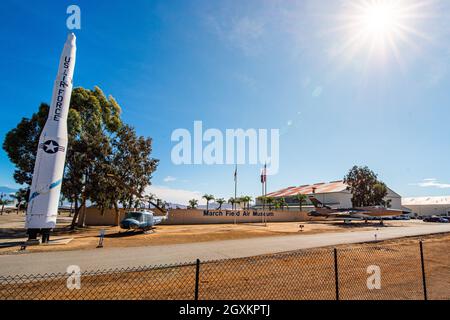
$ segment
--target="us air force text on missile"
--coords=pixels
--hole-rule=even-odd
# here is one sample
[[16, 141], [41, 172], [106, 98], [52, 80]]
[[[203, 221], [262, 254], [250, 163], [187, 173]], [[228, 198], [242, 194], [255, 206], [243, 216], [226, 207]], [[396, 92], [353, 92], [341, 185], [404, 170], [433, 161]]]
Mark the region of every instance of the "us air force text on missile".
[[204, 306], [191, 306], [188, 304], [185, 306], [180, 307], [179, 314], [182, 315], [192, 315], [205, 316], [208, 318], [215, 314], [222, 315], [257, 315], [269, 317], [270, 315], [270, 305], [225, 305], [221, 308], [210, 307]]

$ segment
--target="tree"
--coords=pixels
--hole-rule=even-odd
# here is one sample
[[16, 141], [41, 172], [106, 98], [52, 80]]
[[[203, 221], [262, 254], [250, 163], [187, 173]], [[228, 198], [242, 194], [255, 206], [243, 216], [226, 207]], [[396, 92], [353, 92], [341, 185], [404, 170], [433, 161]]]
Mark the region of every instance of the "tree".
[[260, 196], [255, 199], [258, 200], [259, 200], [263, 207], [264, 207], [267, 201], [267, 197], [265, 196]]
[[278, 199], [274, 199], [274, 208], [277, 209], [281, 208], [281, 203], [280, 199], [276, 198]]
[[299, 204], [299, 210], [302, 211], [302, 207], [307, 201], [307, 196], [304, 194], [298, 193], [295, 197]]
[[244, 209], [245, 209], [249, 210], [250, 206], [250, 202], [254, 199], [250, 196], [243, 196], [239, 199], [244, 203]]
[[279, 205], [282, 210], [284, 210], [284, 207], [288, 206], [287, 205], [287, 204], [284, 197], [280, 198], [278, 200]]
[[0, 195], [0, 203], [1, 209], [0, 214], [3, 215], [4, 211], [4, 207], [12, 202], [10, 199], [6, 199], [6, 194], [2, 193]]
[[[152, 145], [152, 141], [150, 138], [138, 137], [134, 129], [127, 125], [123, 125], [118, 131], [115, 139], [111, 141], [111, 150], [107, 157], [101, 162], [97, 166], [95, 175], [92, 176], [91, 181], [93, 188], [98, 191], [89, 198], [102, 210], [114, 208], [116, 212], [117, 219], [119, 215], [119, 203], [125, 208], [129, 209], [134, 208], [138, 208], [144, 195], [145, 189], [151, 182], [152, 174], [156, 169], [159, 160], [151, 159]], [[165, 207], [161, 206], [164, 213]]]
[[363, 167], [354, 166], [354, 167], [350, 169], [348, 173], [344, 178], [344, 182], [348, 185], [347, 189], [352, 193], [352, 203], [353, 207], [359, 207], [379, 205], [385, 205], [384, 199], [388, 192], [385, 184], [377, 179], [377, 175], [371, 170], [367, 166]]
[[[235, 198], [235, 204], [238, 204], [240, 207], [241, 208], [245, 209], [246, 204], [245, 200], [243, 196]], [[236, 206], [235, 207], [236, 209]]]
[[219, 204], [218, 208], [215, 210], [221, 210], [222, 207], [225, 202], [226, 202], [224, 198], [219, 198], [217, 199], [216, 200], [217, 204]]
[[206, 194], [201, 197], [207, 201], [206, 205], [206, 209], [208, 212], [209, 208], [209, 201], [210, 201], [214, 200], [214, 196], [210, 194]]
[[266, 202], [269, 207], [269, 210], [272, 210], [272, 205], [274, 204], [275, 200], [274, 198], [270, 197], [266, 197]]
[[234, 205], [238, 202], [236, 198], [232, 197], [230, 199], [229, 197], [228, 203], [232, 205], [232, 206], [234, 210]]
[[[106, 97], [102, 91], [96, 86], [93, 91], [82, 88], [77, 88], [73, 90], [71, 101], [68, 120], [69, 140], [64, 181], [62, 188], [63, 195], [67, 198], [71, 198], [75, 206], [75, 212], [72, 223], [72, 228], [74, 228], [81, 209], [85, 207], [87, 200], [96, 197], [101, 197], [104, 190], [98, 190], [99, 180], [104, 179], [105, 163], [112, 152], [112, 148], [111, 144], [117, 137], [118, 132], [123, 125], [120, 117], [121, 113], [121, 109], [113, 97]], [[79, 222], [83, 222], [84, 218]]]
[[16, 127], [6, 134], [3, 144], [3, 148], [7, 154], [11, 162], [16, 166], [13, 177], [16, 183], [27, 186], [28, 189], [31, 184], [35, 161], [36, 153], [38, 146], [39, 136], [46, 122], [49, 106], [44, 103], [40, 105], [37, 113], [33, 114], [31, 118], [23, 118]]
[[156, 195], [151, 193], [144, 195], [144, 203], [145, 201], [148, 205], [148, 209], [151, 209], [151, 206], [155, 204], [154, 203], [156, 199]]
[[373, 185], [372, 196], [371, 195], [373, 205], [379, 205], [388, 206], [388, 201], [390, 204], [390, 200], [386, 201], [383, 200], [386, 196], [388, 192], [387, 190], [387, 186], [382, 182], [378, 182]]
[[188, 209], [196, 209], [198, 206], [198, 200], [196, 199], [193, 199], [189, 200], [189, 205]]
[[15, 200], [16, 198], [17, 203], [16, 208], [17, 206], [17, 214], [19, 214], [20, 210], [22, 207], [23, 205], [26, 209], [26, 201], [28, 198], [28, 190], [23, 188], [21, 188], [13, 195], [12, 196]]

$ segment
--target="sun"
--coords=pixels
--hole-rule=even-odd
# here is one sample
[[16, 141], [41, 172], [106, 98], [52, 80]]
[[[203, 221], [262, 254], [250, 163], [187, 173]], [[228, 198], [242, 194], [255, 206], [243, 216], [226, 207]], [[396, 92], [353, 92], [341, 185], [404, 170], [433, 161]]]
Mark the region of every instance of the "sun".
[[417, 22], [424, 17], [424, 11], [428, 4], [426, 0], [347, 0], [344, 5], [341, 13], [337, 15], [337, 25], [334, 31], [339, 31], [343, 36], [338, 45], [333, 52], [338, 55], [344, 56], [348, 59], [352, 59], [361, 52], [367, 54], [369, 59], [377, 58], [381, 58], [385, 59], [389, 56], [394, 56], [397, 61], [402, 65], [402, 51], [407, 51], [407, 45], [414, 46], [418, 37], [424, 38], [423, 33], [419, 32]]
[[389, 2], [377, 2], [369, 4], [365, 7], [363, 7], [361, 17], [361, 23], [367, 33], [377, 37], [383, 37], [390, 33], [395, 31], [399, 27], [401, 20], [401, 12], [398, 7], [395, 6], [393, 1]]

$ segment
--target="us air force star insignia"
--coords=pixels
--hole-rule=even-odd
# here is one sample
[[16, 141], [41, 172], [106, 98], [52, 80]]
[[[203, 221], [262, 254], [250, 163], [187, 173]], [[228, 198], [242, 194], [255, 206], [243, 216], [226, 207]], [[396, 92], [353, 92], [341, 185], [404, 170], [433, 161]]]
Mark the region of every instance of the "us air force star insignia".
[[59, 151], [65, 152], [65, 148], [64, 147], [60, 147], [58, 143], [56, 141], [52, 140], [49, 140], [40, 145], [40, 146], [44, 151], [45, 152], [49, 154], [54, 154]]

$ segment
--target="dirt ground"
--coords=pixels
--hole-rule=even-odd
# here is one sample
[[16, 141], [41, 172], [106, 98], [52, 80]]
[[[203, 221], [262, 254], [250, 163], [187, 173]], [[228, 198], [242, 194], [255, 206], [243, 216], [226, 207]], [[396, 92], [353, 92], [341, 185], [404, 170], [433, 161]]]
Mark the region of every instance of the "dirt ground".
[[[155, 228], [154, 232], [146, 234], [139, 232], [125, 232], [118, 227], [91, 227], [70, 231], [67, 226], [70, 225], [71, 219], [66, 213], [58, 218], [57, 228], [51, 238], [63, 241], [73, 238], [68, 244], [32, 246], [27, 247], [27, 252], [61, 251], [91, 249], [96, 248], [99, 242], [99, 234], [101, 230], [105, 230], [104, 247], [131, 247], [174, 244], [250, 238], [257, 237], [286, 235], [311, 234], [330, 232], [351, 232], [357, 230], [374, 230], [381, 227], [374, 221], [367, 224], [361, 221], [353, 222], [349, 225], [337, 221], [269, 223], [266, 226], [262, 224], [250, 224], [182, 225], [160, 225]], [[21, 246], [26, 239], [24, 227], [24, 213], [19, 215], [13, 214], [0, 216], [0, 254], [11, 254], [19, 251]], [[424, 222], [418, 221], [386, 221], [384, 227], [413, 225]], [[300, 230], [300, 225], [304, 226]]]
[[[423, 239], [423, 247], [427, 294], [429, 299], [450, 299], [450, 254], [448, 248], [450, 241], [450, 234], [442, 234], [422, 237], [413, 237], [366, 244], [344, 245], [337, 247], [338, 283], [339, 299], [368, 300], [424, 299], [424, 292], [419, 241]], [[200, 264], [199, 283], [199, 300], [225, 299], [230, 300], [286, 299], [301, 300], [331, 300], [336, 298], [336, 286], [334, 248], [321, 248], [247, 258], [208, 262]], [[81, 278], [81, 288], [77, 290], [67, 290], [67, 275], [54, 276], [50, 279], [3, 279], [0, 283], [0, 299], [139, 299], [156, 300], [161, 299], [190, 300], [194, 299], [195, 277], [196, 265], [185, 265], [175, 267], [109, 271], [83, 274]], [[368, 268], [378, 267], [381, 275], [379, 288], [368, 289], [367, 283], [369, 277]]]

